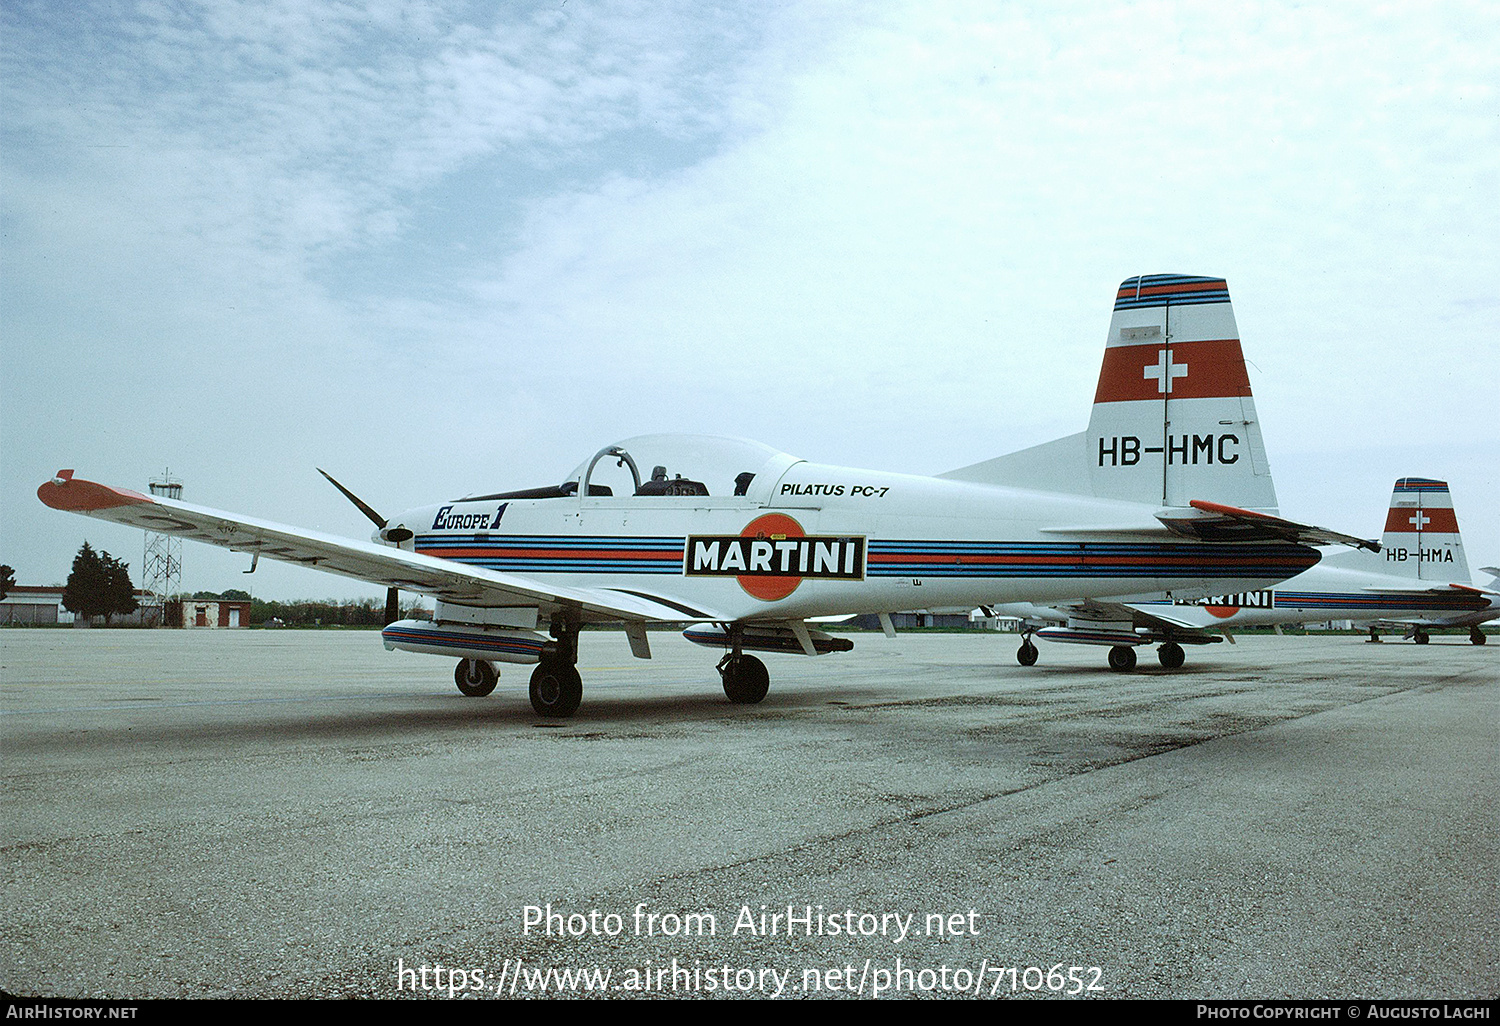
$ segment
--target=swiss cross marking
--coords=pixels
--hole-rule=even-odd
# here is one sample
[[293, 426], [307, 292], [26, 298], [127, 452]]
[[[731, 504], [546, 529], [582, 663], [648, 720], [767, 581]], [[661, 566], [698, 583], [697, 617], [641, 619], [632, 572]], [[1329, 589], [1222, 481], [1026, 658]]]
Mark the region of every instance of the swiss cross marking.
[[1188, 376], [1189, 368], [1187, 364], [1174, 364], [1170, 349], [1162, 348], [1158, 354], [1158, 363], [1153, 366], [1147, 365], [1143, 371], [1143, 378], [1157, 380], [1159, 394], [1171, 394], [1173, 390], [1173, 379]]
[[1409, 522], [1413, 524], [1418, 531], [1422, 531], [1426, 524], [1430, 522], [1431, 518], [1427, 516], [1419, 510], [1413, 517], [1409, 518]]

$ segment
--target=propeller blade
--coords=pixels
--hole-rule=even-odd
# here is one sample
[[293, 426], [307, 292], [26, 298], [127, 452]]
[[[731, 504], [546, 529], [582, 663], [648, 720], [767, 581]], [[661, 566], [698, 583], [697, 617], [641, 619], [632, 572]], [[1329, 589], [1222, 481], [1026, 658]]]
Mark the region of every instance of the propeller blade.
[[387, 525], [387, 521], [368, 505], [360, 499], [325, 471], [320, 468], [316, 468], [325, 478], [347, 498], [379, 528], [383, 528]]
[[399, 589], [395, 587], [390, 587], [387, 594], [384, 622], [385, 626], [395, 622], [400, 618], [399, 607]]

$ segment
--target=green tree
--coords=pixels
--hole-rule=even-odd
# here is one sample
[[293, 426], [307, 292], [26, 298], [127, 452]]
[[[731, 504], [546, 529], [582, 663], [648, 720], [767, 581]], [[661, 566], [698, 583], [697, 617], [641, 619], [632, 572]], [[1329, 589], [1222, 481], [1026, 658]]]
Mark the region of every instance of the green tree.
[[87, 619], [102, 615], [108, 624], [115, 613], [132, 613], [137, 607], [127, 565], [104, 552], [96, 552], [86, 541], [76, 556], [64, 590], [63, 604], [66, 609]]
[[106, 569], [107, 591], [110, 607], [105, 614], [107, 625], [113, 614], [127, 615], [136, 611], [139, 605], [135, 595], [129, 572], [129, 565], [105, 552], [101, 556]]
[[0, 565], [0, 600], [6, 598], [10, 590], [15, 584], [14, 573], [13, 568], [8, 565]]

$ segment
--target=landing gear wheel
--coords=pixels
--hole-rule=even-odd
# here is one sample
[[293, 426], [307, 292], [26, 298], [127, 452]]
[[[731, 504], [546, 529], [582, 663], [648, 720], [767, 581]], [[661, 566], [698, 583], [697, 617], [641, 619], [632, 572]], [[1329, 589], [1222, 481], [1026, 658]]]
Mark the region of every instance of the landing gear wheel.
[[1032, 666], [1037, 662], [1039, 654], [1038, 648], [1028, 639], [1021, 645], [1016, 654], [1017, 662], [1023, 666]]
[[1160, 663], [1165, 669], [1178, 669], [1184, 664], [1185, 656], [1183, 648], [1175, 642], [1167, 642], [1159, 647], [1157, 655]]
[[1136, 666], [1136, 655], [1132, 647], [1120, 645], [1111, 647], [1108, 658], [1110, 668], [1117, 671], [1130, 671]]
[[1414, 635], [1414, 642], [1419, 645], [1425, 645], [1429, 643], [1429, 635], [1424, 631], [1417, 631]]
[[1477, 625], [1471, 627], [1469, 636], [1472, 644], [1477, 645], [1484, 645], [1486, 642], [1486, 635]]
[[582, 692], [581, 677], [574, 666], [550, 660], [542, 660], [531, 675], [529, 691], [531, 703], [537, 714], [545, 717], [564, 718], [573, 715], [581, 702]]
[[486, 660], [463, 659], [458, 662], [454, 676], [459, 690], [467, 697], [483, 697], [489, 695], [496, 687], [498, 674], [491, 663]]
[[722, 682], [725, 693], [731, 703], [740, 704], [756, 704], [766, 696], [769, 686], [769, 674], [763, 663], [756, 657], [747, 655], [729, 656], [721, 665]]

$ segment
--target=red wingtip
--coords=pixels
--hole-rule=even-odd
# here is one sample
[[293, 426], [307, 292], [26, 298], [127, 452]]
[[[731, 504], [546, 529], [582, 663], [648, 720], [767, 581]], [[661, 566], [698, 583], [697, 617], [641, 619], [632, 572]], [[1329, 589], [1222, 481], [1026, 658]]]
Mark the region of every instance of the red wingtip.
[[75, 480], [71, 469], [62, 470], [51, 480], [41, 485], [37, 491], [38, 498], [46, 505], [52, 508], [67, 511], [85, 513], [127, 505], [152, 502], [151, 497], [126, 489], [116, 488], [84, 480]]

